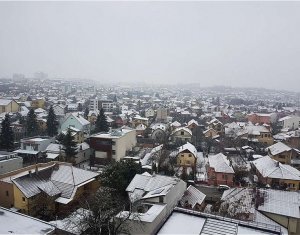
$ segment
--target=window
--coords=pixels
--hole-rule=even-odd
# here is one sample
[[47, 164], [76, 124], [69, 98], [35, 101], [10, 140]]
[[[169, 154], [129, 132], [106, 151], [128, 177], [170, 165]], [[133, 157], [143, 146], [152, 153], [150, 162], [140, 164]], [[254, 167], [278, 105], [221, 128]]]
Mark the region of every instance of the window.
[[181, 157], [184, 157], [184, 154], [181, 154]]
[[22, 197], [22, 201], [25, 202], [25, 197]]
[[189, 157], [192, 157], [192, 154], [189, 154]]
[[265, 133], [265, 137], [268, 137], [267, 133], [266, 135]]
[[112, 143], [112, 145], [115, 145], [116, 144], [113, 140]]
[[116, 153], [116, 151], [114, 150], [112, 150], [112, 154], [115, 155]]
[[181, 135], [184, 135], [184, 131], [181, 131]]
[[9, 196], [9, 192], [7, 190], [6, 192], [6, 196]]

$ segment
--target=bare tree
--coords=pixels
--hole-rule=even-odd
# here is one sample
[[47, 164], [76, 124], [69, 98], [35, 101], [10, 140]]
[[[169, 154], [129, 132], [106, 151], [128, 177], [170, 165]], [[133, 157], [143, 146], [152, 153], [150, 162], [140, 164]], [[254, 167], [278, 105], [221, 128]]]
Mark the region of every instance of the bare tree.
[[[77, 215], [75, 216], [81, 219], [79, 220], [69, 220], [68, 223], [70, 227], [74, 228], [82, 233], [94, 234], [101, 235], [114, 235], [122, 233], [128, 233], [130, 227], [126, 226], [122, 226], [130, 219], [136, 219], [137, 213], [133, 213], [131, 209], [132, 207], [131, 202], [118, 194], [116, 190], [111, 188], [105, 187], [101, 187], [96, 193], [82, 203], [83, 210], [76, 210]], [[123, 216], [116, 217], [120, 212]]]

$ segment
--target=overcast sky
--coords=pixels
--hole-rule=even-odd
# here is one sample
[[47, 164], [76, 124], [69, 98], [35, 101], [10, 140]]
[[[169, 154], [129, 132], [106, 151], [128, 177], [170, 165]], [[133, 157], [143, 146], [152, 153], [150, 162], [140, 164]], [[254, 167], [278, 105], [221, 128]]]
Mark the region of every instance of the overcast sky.
[[79, 77], [96, 79], [100, 81], [145, 81], [149, 83], [161, 83], [198, 82], [203, 86], [220, 85], [262, 87], [300, 91], [300, 2], [120, 2], [0, 2], [0, 77], [10, 76], [14, 73], [22, 73], [29, 76], [38, 71], [46, 72], [51, 77]]

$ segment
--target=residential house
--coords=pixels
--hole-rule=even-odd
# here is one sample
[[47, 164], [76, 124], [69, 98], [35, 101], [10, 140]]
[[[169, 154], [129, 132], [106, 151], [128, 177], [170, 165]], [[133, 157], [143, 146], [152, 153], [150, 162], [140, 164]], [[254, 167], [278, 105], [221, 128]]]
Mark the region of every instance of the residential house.
[[149, 124], [149, 120], [148, 118], [144, 118], [138, 115], [137, 115], [133, 118], [132, 123], [132, 127], [135, 128], [139, 125], [142, 124], [145, 126], [148, 126]]
[[31, 107], [36, 109], [39, 108], [43, 108], [44, 110], [45, 106], [45, 99], [43, 98], [35, 98], [37, 99], [33, 99], [31, 102]]
[[271, 187], [278, 188], [293, 190], [299, 190], [300, 176], [300, 171], [293, 167], [289, 165], [281, 163], [273, 159], [269, 156], [265, 156], [252, 161], [252, 166], [256, 172], [258, 179], [259, 183], [266, 185], [270, 185]]
[[16, 153], [10, 152], [0, 151], [0, 175], [23, 167], [23, 158], [19, 157], [18, 157]]
[[257, 123], [260, 124], [270, 124], [275, 122], [277, 117], [276, 113], [252, 113], [248, 115], [247, 116], [247, 120], [255, 124]]
[[[129, 198], [133, 205], [134, 212], [131, 217], [122, 225], [129, 229], [130, 234], [136, 235], [139, 234], [154, 234], [163, 221], [170, 215], [173, 209], [178, 203], [182, 197], [186, 189], [186, 183], [179, 178], [160, 175], [151, 175], [147, 172], [142, 174], [136, 174], [128, 186], [126, 190], [128, 192]], [[122, 211], [115, 218], [122, 218], [128, 215], [128, 211]], [[137, 218], [133, 215], [138, 215], [138, 220]]]
[[248, 141], [254, 143], [261, 143], [267, 146], [269, 146], [273, 144], [274, 140], [270, 130], [264, 126], [260, 125], [248, 125], [245, 127], [245, 131], [247, 132]]
[[54, 113], [58, 116], [63, 116], [65, 115], [66, 107], [65, 105], [59, 104], [54, 104], [53, 107]]
[[228, 217], [246, 220], [248, 224], [253, 222], [259, 224], [263, 223], [269, 226], [272, 225], [280, 226], [280, 234], [293, 234], [291, 235], [299, 234], [300, 228], [299, 205], [300, 205], [297, 192], [293, 192], [278, 190], [258, 188], [233, 188], [228, 190], [225, 190], [222, 196], [220, 210], [226, 213]]
[[103, 133], [95, 134], [90, 137], [90, 144], [91, 148], [95, 151], [94, 154], [94, 159], [95, 163], [100, 164], [105, 164], [113, 160], [119, 161], [126, 156], [126, 152], [132, 150], [134, 146], [136, 146], [137, 141], [136, 136], [136, 130], [128, 129], [117, 129], [107, 133]]
[[234, 170], [231, 165], [230, 161], [228, 159], [224, 154], [220, 153], [216, 155], [209, 155], [208, 158], [207, 172], [208, 178], [208, 184], [211, 185], [227, 185], [231, 187], [234, 185], [233, 179], [234, 177]]
[[299, 150], [292, 148], [281, 142], [279, 142], [275, 144], [270, 146], [267, 148], [268, 154], [271, 158], [283, 164], [287, 164], [291, 165], [295, 164], [296, 165], [300, 164], [299, 153], [300, 153]]
[[81, 131], [82, 131], [88, 135], [89, 133], [90, 135], [90, 122], [80, 115], [79, 114], [75, 114], [71, 113], [65, 119], [61, 125], [60, 129], [61, 131], [65, 130], [70, 127], [73, 127]]
[[20, 110], [20, 106], [19, 105], [16, 101], [12, 99], [13, 100], [5, 99], [0, 99], [0, 113], [4, 113], [17, 112]]
[[192, 136], [192, 131], [189, 129], [185, 127], [181, 127], [177, 128], [172, 132], [171, 137], [173, 142], [181, 144], [184, 143], [191, 142]]
[[153, 117], [154, 117], [155, 113], [154, 109], [150, 107], [151, 108], [146, 109], [145, 112], [145, 116], [146, 118]]
[[219, 135], [222, 135], [224, 132], [224, 128], [223, 123], [222, 123], [217, 119], [215, 118], [210, 121], [208, 123], [207, 121], [208, 129], [212, 129], [211, 128], [215, 130]]
[[53, 138], [45, 137], [33, 137], [31, 138], [27, 138], [21, 139], [21, 144], [20, 149], [14, 151], [14, 153], [15, 153], [19, 154], [17, 155], [23, 158], [24, 165], [28, 164], [37, 163], [42, 156], [49, 144], [53, 142], [54, 140]]
[[177, 165], [185, 168], [186, 167], [190, 167], [194, 170], [196, 166], [197, 162], [197, 151], [195, 147], [195, 146], [188, 142], [180, 147], [179, 146], [178, 152], [176, 157], [177, 159]]
[[97, 110], [93, 111], [92, 109], [91, 111], [89, 111], [88, 115], [87, 119], [88, 118], [87, 120], [93, 125], [96, 123], [97, 117], [99, 113], [99, 111]]
[[203, 135], [204, 133], [205, 138], [214, 138], [219, 137], [219, 135], [217, 131], [212, 128], [209, 129], [204, 131], [203, 130]]
[[16, 170], [0, 176], [0, 192], [4, 192], [0, 194], [0, 205], [8, 208], [13, 207], [17, 209], [22, 213], [32, 216], [40, 216], [40, 213], [46, 212], [48, 216], [53, 218], [56, 215], [61, 215], [68, 214], [70, 210], [76, 206], [81, 199], [94, 192], [99, 188], [99, 173], [88, 171], [74, 167], [69, 164], [61, 162], [52, 162], [47, 164], [38, 164]]
[[188, 209], [199, 211], [202, 211], [205, 207], [205, 201], [206, 195], [196, 188], [194, 186], [190, 185], [184, 193], [184, 194], [180, 202], [181, 207]]
[[191, 120], [187, 123], [187, 129], [188, 127], [191, 131], [192, 130], [199, 126], [198, 122], [193, 119]]
[[164, 107], [159, 107], [156, 112], [156, 121], [161, 122], [167, 122], [168, 114], [168, 109]]
[[[68, 129], [70, 130], [71, 134], [74, 138], [74, 141], [77, 143], [83, 143], [85, 139], [84, 132], [80, 130], [73, 127], [69, 127]], [[62, 134], [66, 135], [67, 134], [67, 130], [63, 130], [62, 133]]]
[[279, 119], [278, 122], [279, 126], [281, 126], [281, 128], [286, 129], [292, 130], [299, 129], [300, 125], [300, 117], [298, 116], [286, 116], [284, 117]]
[[57, 160], [70, 162], [74, 164], [75, 165], [77, 165], [90, 159], [92, 152], [90, 147], [87, 143], [83, 142], [84, 143], [77, 143], [77, 148], [76, 150], [77, 152], [73, 159], [66, 159], [65, 150], [64, 152], [63, 147], [62, 145], [53, 143], [48, 146], [46, 150], [46, 159], [49, 161]]

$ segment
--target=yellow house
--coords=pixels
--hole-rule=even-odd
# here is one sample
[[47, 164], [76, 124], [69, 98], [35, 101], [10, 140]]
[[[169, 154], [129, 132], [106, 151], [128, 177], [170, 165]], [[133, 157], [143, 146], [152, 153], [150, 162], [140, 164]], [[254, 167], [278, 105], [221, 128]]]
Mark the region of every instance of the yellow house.
[[204, 131], [203, 133], [206, 139], [207, 138], [213, 138], [219, 135], [217, 131], [211, 128], [209, 129]]
[[10, 179], [10, 183], [13, 188], [13, 203], [15, 208], [19, 209], [21, 213], [43, 218], [44, 217], [53, 218], [54, 215], [63, 214], [74, 208], [80, 199], [87, 197], [87, 195], [94, 192], [99, 188], [100, 184], [98, 179], [99, 173], [92, 172], [77, 168], [69, 164], [61, 162], [52, 162], [48, 164], [40, 164], [36, 166], [32, 166], [16, 171], [14, 175], [12, 171], [10, 175], [5, 177]]
[[[69, 128], [71, 131], [71, 135], [74, 137], [74, 141], [77, 143], [83, 143], [85, 138], [84, 137], [84, 132], [76, 128], [70, 126]], [[62, 131], [63, 134], [66, 134], [67, 132], [67, 130]]]
[[44, 110], [45, 106], [45, 100], [42, 98], [38, 98], [34, 100], [32, 100], [31, 105], [32, 108], [43, 108]]
[[14, 100], [4, 99], [0, 99], [0, 113], [9, 112], [18, 112], [20, 109], [20, 107], [18, 103]]
[[148, 126], [149, 122], [148, 124], [149, 119], [147, 118], [142, 117], [137, 115], [137, 116], [134, 117], [131, 123], [132, 123], [132, 127], [135, 128], [139, 125], [142, 124], [146, 126]]
[[292, 191], [296, 191], [300, 189], [300, 171], [293, 167], [289, 165], [283, 164], [273, 159], [268, 156], [263, 157], [253, 161], [252, 164], [256, 171], [257, 176], [260, 183], [265, 184], [269, 184], [271, 187], [291, 190]]
[[222, 135], [224, 132], [224, 128], [223, 123], [218, 120], [218, 119], [215, 118], [213, 119], [206, 124], [208, 124], [208, 128], [210, 129], [214, 129], [219, 135]]
[[279, 142], [267, 148], [268, 152], [268, 155], [273, 159], [283, 164], [290, 164], [292, 163], [292, 159], [296, 158], [299, 154], [293, 149], [281, 142]]
[[195, 146], [188, 142], [179, 148], [177, 156], [177, 165], [180, 166], [186, 167], [190, 167], [194, 168], [196, 166], [197, 160], [197, 151], [195, 147]]
[[272, 145], [274, 141], [271, 133], [265, 126], [259, 125], [247, 125], [245, 128], [245, 129], [248, 133], [248, 140], [254, 142], [258, 142], [268, 146]]

